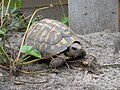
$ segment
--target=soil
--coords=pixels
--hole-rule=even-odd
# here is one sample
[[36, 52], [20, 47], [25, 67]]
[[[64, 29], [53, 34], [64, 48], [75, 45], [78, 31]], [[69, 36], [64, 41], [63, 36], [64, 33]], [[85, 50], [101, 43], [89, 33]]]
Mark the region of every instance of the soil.
[[74, 68], [72, 68], [68, 69], [64, 64], [63, 66], [58, 68], [58, 72], [51, 72], [51, 70], [49, 67], [48, 63], [42, 62], [32, 64], [24, 66], [20, 69], [22, 69], [32, 72], [32, 71], [36, 73], [31, 74], [27, 74], [19, 73], [18, 76], [10, 76], [8, 71], [1, 69], [0, 70], [0, 90], [120, 90], [120, 54], [119, 50], [120, 46], [120, 33], [100, 32], [95, 32], [97, 33], [93, 33], [82, 36], [81, 37], [85, 39], [86, 40], [84, 40], [80, 38], [79, 39], [87, 53], [87, 54], [95, 56], [97, 61], [101, 66], [101, 68], [99, 69], [101, 73], [98, 74], [89, 72], [88, 68], [84, 68], [79, 66], [75, 66], [74, 65], [74, 63], [70, 63], [71, 66], [74, 66]]

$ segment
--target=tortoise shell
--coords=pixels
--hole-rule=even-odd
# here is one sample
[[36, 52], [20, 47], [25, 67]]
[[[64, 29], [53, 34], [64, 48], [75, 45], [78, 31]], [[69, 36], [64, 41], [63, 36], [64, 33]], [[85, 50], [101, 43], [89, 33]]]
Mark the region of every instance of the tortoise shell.
[[51, 55], [55, 55], [60, 53], [66, 50], [71, 44], [77, 40], [78, 40], [77, 38], [69, 27], [65, 25], [58, 21], [50, 19], [44, 19], [42, 20], [41, 20], [38, 22], [33, 23], [29, 29], [26, 39], [25, 43], [29, 45], [31, 45], [42, 53], [46, 53]]

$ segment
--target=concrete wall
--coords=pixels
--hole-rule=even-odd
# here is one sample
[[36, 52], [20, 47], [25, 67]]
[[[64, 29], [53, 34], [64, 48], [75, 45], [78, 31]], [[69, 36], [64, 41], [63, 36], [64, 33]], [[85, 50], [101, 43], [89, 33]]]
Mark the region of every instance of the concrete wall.
[[68, 0], [69, 10], [70, 27], [77, 33], [81, 34], [85, 34], [90, 33], [104, 31], [105, 29], [109, 29], [113, 32], [118, 31], [118, 0]]
[[[26, 15], [27, 16], [31, 14], [38, 8], [46, 6], [49, 6], [50, 4], [57, 5], [57, 7], [53, 8], [51, 8], [44, 10], [38, 12], [37, 15], [41, 15], [45, 17], [50, 18], [58, 19], [63, 15], [59, 1], [60, 0], [23, 0], [23, 5], [21, 9], [23, 11], [25, 11]], [[61, 0], [64, 8], [65, 14], [68, 15], [68, 1], [66, 0]]]
[[[69, 3], [69, 10], [70, 26], [76, 33], [83, 34], [99, 31], [103, 31], [105, 29], [111, 29], [113, 31], [118, 31], [118, 1], [119, 1], [119, 13], [120, 11], [120, 0], [66, 0], [61, 0], [63, 5], [66, 16], [68, 16], [68, 1]], [[36, 9], [41, 7], [48, 6], [51, 4], [55, 5], [59, 5], [57, 7], [53, 8], [51, 8], [44, 10], [38, 12], [37, 15], [41, 15], [48, 18], [58, 19], [63, 15], [59, 1], [60, 0], [23, 0], [23, 5], [21, 9], [21, 10], [25, 11], [26, 15], [27, 16], [33, 13]], [[120, 22], [120, 14], [119, 16], [119, 24]], [[120, 23], [119, 26], [120, 28]]]
[[120, 31], [120, 0], [119, 0], [118, 11], [118, 15], [119, 27], [119, 33]]

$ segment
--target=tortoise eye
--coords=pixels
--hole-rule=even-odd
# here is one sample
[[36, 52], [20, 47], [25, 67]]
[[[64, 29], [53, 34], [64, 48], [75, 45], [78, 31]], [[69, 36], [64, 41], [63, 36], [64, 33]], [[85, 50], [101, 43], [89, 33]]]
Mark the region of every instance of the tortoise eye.
[[74, 50], [77, 50], [77, 48], [75, 47], [70, 47]]

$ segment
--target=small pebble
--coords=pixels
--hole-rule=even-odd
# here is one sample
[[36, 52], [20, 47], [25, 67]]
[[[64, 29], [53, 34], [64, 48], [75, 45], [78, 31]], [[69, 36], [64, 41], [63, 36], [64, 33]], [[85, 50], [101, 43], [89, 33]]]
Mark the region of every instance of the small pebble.
[[4, 76], [2, 75], [4, 74], [0, 72], [0, 77]]

